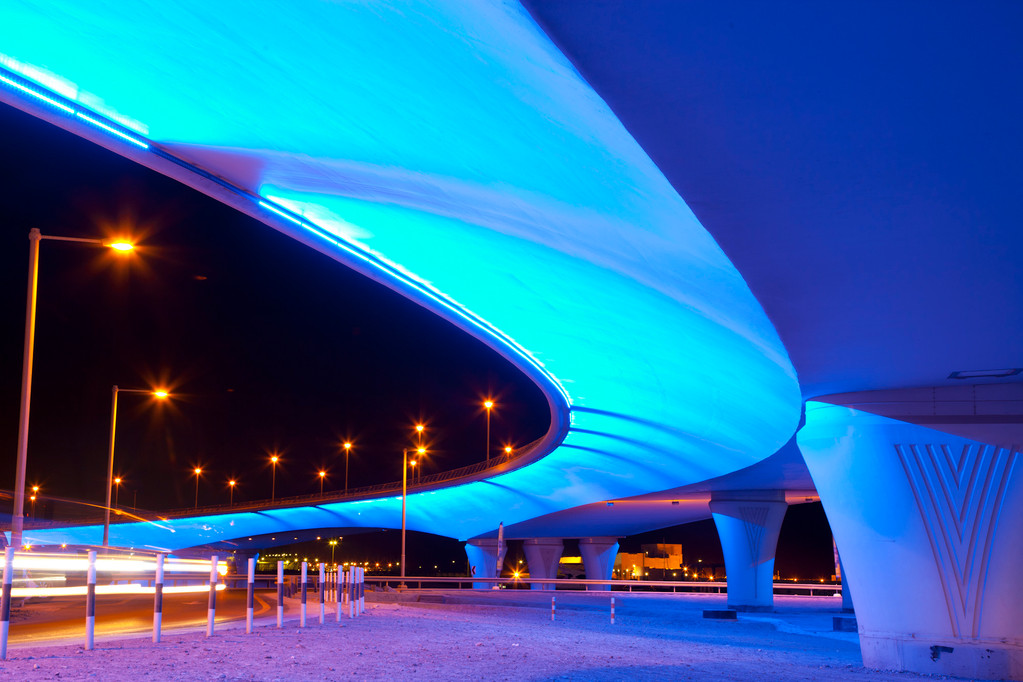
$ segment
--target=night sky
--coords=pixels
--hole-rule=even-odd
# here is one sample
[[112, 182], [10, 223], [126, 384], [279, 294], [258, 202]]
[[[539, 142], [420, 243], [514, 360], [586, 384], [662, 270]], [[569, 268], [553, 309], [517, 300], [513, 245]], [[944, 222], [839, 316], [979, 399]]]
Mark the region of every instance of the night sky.
[[[541, 391], [493, 351], [414, 304], [276, 231], [184, 186], [5, 105], [0, 105], [3, 228], [0, 232], [0, 316], [3, 333], [0, 340], [0, 488], [13, 488], [22, 361], [29, 228], [37, 227], [45, 234], [81, 237], [131, 236], [139, 246], [135, 255], [115, 256], [110, 250], [43, 240], [41, 248], [36, 346], [27, 479], [47, 495], [103, 502], [112, 388], [168, 387], [175, 397], [167, 404], [123, 392], [119, 399], [115, 473], [125, 477], [119, 503], [157, 510], [193, 506], [195, 490], [194, 466], [203, 466], [199, 504], [227, 503], [229, 477], [238, 479], [235, 501], [270, 498], [270, 451], [279, 451], [276, 496], [316, 493], [320, 467], [330, 472], [325, 489], [344, 487], [344, 458], [339, 443], [352, 439], [349, 487], [399, 480], [401, 448], [413, 445], [411, 426], [421, 418], [428, 426], [428, 474], [480, 461], [485, 450], [485, 423], [480, 402], [488, 393], [499, 403], [492, 420], [492, 446], [525, 444], [545, 434], [550, 419]], [[779, 545], [778, 567], [784, 575], [831, 575], [830, 533], [819, 504], [790, 508]], [[712, 521], [625, 538], [621, 549], [636, 552], [644, 542], [682, 542], [687, 556], [723, 564]], [[464, 565], [460, 543], [413, 533], [409, 564]], [[340, 558], [397, 560], [397, 544], [390, 532], [347, 537]], [[520, 544], [510, 544], [508, 562], [522, 557]], [[52, 515], [52, 505], [40, 504], [38, 516]]]

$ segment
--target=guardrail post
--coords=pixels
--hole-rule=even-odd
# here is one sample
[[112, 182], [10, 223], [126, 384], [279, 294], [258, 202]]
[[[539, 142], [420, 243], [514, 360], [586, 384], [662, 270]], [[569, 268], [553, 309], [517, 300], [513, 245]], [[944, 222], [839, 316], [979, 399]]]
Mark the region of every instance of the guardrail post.
[[86, 650], [93, 650], [94, 646], [95, 606], [96, 580], [96, 558], [97, 554], [95, 550], [90, 550], [88, 554], [87, 590], [86, 617]]
[[284, 599], [283, 568], [283, 561], [278, 561], [277, 568], [277, 628], [283, 628]]
[[325, 575], [325, 564], [320, 562], [319, 567], [319, 621], [322, 626], [325, 621], [326, 582]]
[[255, 574], [255, 558], [249, 558], [247, 566], [247, 582], [246, 605], [246, 633], [251, 634], [253, 630], [254, 600]]
[[551, 621], [555, 621], [556, 617], [556, 598], [552, 595], [551, 602]]
[[156, 564], [154, 586], [154, 603], [153, 634], [152, 638], [154, 643], [158, 643], [161, 641], [162, 619], [163, 593], [165, 565], [165, 555], [161, 553], [156, 555]]
[[307, 590], [308, 582], [307, 569], [308, 565], [306, 561], [301, 562], [301, 597], [300, 620], [300, 628], [306, 628], [307, 603]]
[[211, 560], [209, 595], [208, 620], [206, 637], [212, 637], [214, 634], [215, 616], [216, 604], [216, 591], [218, 574], [217, 569], [218, 559], [218, 555], [212, 555]]
[[14, 548], [9, 546], [5, 550], [5, 560], [3, 573], [2, 596], [0, 600], [0, 660], [6, 660], [9, 630], [10, 616], [11, 595], [13, 580], [13, 566]]
[[610, 624], [615, 625], [615, 597], [612, 595], [610, 599]]

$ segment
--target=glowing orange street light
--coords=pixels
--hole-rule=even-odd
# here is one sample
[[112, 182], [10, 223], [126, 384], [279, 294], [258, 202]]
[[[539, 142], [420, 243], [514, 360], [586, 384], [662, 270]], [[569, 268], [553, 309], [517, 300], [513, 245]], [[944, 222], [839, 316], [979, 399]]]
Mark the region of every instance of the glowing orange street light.
[[512, 453], [513, 449], [509, 444], [504, 447], [504, 451], [506, 455], [510, 455]]
[[230, 494], [229, 499], [229, 505], [233, 507], [233, 494], [237, 481], [231, 478], [228, 482]]
[[323, 488], [325, 477], [327, 472], [321, 469], [318, 473], [320, 484], [320, 495], [322, 496], [323, 492]]
[[126, 242], [113, 242], [104, 245], [117, 251], [126, 252], [132, 251], [134, 249], [134, 245], [130, 243]]
[[116, 477], [114, 480], [115, 488], [115, 492], [114, 509], [116, 510], [119, 505], [118, 501], [119, 497], [119, 488], [122, 481], [122, 477]]
[[103, 547], [109, 546], [109, 525], [111, 502], [111, 496], [114, 486], [113, 470], [115, 446], [116, 424], [118, 397], [120, 393], [126, 393], [150, 395], [161, 401], [171, 396], [165, 389], [142, 389], [120, 388], [115, 384], [112, 388], [111, 419], [109, 442], [108, 463], [104, 528], [103, 539]]
[[19, 547], [22, 543], [27, 460], [27, 448], [31, 401], [31, 390], [34, 355], [34, 342], [38, 284], [38, 268], [40, 243], [43, 239], [68, 242], [75, 242], [101, 246], [114, 246], [101, 239], [68, 237], [42, 235], [38, 228], [32, 228], [29, 233], [30, 246], [28, 271], [29, 275], [26, 310], [24, 343], [23, 350], [22, 383], [20, 401], [16, 471], [12, 517], [11, 545]]
[[342, 444], [345, 450], [345, 485], [344, 489], [345, 495], [347, 495], [348, 489], [348, 470], [349, 456], [352, 446], [351, 442], [346, 441]]
[[276, 465], [279, 461], [279, 457], [277, 454], [273, 454], [270, 459], [272, 464], [272, 494], [271, 501], [273, 502], [275, 499], [275, 483]]
[[196, 476], [195, 503], [195, 509], [198, 505], [198, 498], [199, 482], [202, 471], [201, 467], [197, 467], [193, 469]]
[[489, 463], [490, 447], [490, 423], [491, 411], [494, 406], [494, 402], [488, 398], [482, 403], [486, 410], [486, 462]]

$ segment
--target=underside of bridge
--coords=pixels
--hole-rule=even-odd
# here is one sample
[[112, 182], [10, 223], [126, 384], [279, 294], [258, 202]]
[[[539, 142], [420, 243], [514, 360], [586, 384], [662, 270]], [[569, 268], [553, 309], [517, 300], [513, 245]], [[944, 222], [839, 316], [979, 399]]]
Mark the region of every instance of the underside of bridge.
[[[502, 466], [411, 492], [407, 528], [461, 538], [482, 573], [499, 570], [503, 539], [521, 538], [539, 576], [560, 553], [561, 538], [579, 538], [589, 577], [606, 578], [622, 535], [713, 517], [722, 539], [733, 607], [770, 608], [774, 544], [787, 505], [821, 497], [852, 587], [867, 666], [997, 678], [1023, 677], [1023, 611], [1010, 596], [1020, 594], [1023, 413], [1023, 312], [1016, 189], [1020, 183], [1020, 88], [1003, 77], [1020, 71], [1019, 10], [1000, 8], [922, 17], [902, 7], [879, 19], [854, 7], [749, 9], [748, 13], [656, 3], [435, 2], [332, 4], [300, 1], [256, 12], [249, 3], [166, 0], [133, 3], [67, 1], [0, 7], [0, 99], [219, 199], [423, 305], [498, 351], [541, 387], [551, 410], [551, 429], [540, 442]], [[389, 494], [115, 524], [112, 543], [155, 550], [213, 545], [321, 528], [396, 528], [403, 500]], [[100, 526], [29, 532], [32, 543], [99, 543]]]

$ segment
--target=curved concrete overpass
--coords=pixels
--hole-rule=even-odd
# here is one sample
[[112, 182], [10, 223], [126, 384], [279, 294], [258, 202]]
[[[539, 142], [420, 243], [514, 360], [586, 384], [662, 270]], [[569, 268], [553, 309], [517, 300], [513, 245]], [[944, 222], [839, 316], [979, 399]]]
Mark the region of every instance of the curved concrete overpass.
[[[589, 504], [688, 486], [754, 465], [789, 441], [799, 420], [800, 398], [795, 373], [773, 327], [735, 268], [628, 132], [523, 9], [516, 5], [455, 2], [343, 5], [305, 2], [255, 9], [250, 2], [159, 1], [134, 3], [129, 16], [119, 2], [65, 2], [0, 8], [0, 23], [11, 28], [0, 42], [3, 100], [218, 198], [424, 305], [500, 352], [541, 387], [551, 407], [551, 431], [522, 465], [411, 496], [408, 528], [462, 538]], [[173, 548], [310, 527], [394, 527], [400, 523], [400, 497], [387, 497], [113, 527], [113, 544]], [[36, 542], [99, 542], [99, 528], [29, 534]]]

